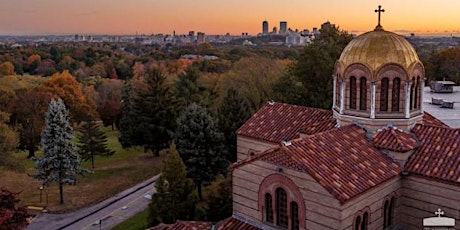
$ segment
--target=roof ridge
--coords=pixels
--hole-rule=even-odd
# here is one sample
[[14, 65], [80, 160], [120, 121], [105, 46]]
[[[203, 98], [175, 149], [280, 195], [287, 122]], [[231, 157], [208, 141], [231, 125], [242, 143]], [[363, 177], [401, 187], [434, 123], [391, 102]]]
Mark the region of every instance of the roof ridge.
[[280, 145], [278, 146], [274, 146], [262, 152], [257, 153], [252, 156], [250, 156], [245, 159], [236, 162], [231, 165], [231, 169], [235, 169], [243, 165], [245, 165], [256, 160], [257, 160], [271, 152], [273, 152], [281, 148], [282, 146]]

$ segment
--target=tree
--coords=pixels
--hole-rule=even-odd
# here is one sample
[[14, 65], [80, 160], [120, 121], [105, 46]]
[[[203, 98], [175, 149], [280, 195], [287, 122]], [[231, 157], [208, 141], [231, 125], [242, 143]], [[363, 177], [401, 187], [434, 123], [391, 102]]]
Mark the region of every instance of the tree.
[[232, 88], [229, 88], [223, 100], [221, 105], [218, 110], [219, 118], [219, 129], [223, 132], [225, 140], [225, 145], [227, 149], [227, 160], [232, 162], [236, 162], [237, 158], [237, 143], [236, 130], [242, 125], [250, 118], [251, 114], [249, 106], [247, 100], [238, 93], [238, 91]]
[[138, 118], [134, 110], [135, 102], [134, 100], [136, 95], [135, 91], [136, 91], [133, 80], [129, 80], [131, 81], [126, 81], [123, 87], [122, 94], [121, 114], [119, 127], [120, 131], [119, 141], [123, 148], [127, 148], [132, 146], [141, 145], [142, 136], [138, 134], [137, 130], [138, 124]]
[[202, 184], [207, 184], [214, 180], [217, 175], [226, 173], [228, 164], [225, 158], [226, 154], [223, 135], [218, 131], [216, 123], [206, 109], [194, 103], [186, 107], [177, 120], [176, 141], [179, 152], [187, 167], [187, 173], [189, 177], [193, 179], [198, 191], [198, 196], [202, 201]]
[[22, 207], [16, 207], [20, 200], [15, 197], [20, 193], [14, 193], [4, 188], [0, 188], [0, 230], [10, 230], [25, 229], [29, 223], [28, 224], [27, 218], [31, 217], [32, 215], [28, 213], [26, 208]]
[[57, 182], [59, 186], [60, 204], [64, 204], [63, 189], [64, 185], [76, 185], [78, 175], [83, 175], [90, 172], [88, 170], [81, 167], [81, 161], [76, 148], [72, 141], [73, 137], [73, 131], [70, 125], [68, 111], [61, 99], [56, 100], [52, 100], [49, 105], [48, 110], [45, 115], [45, 129], [42, 135], [43, 157], [36, 160], [35, 165], [37, 173], [30, 176], [42, 181], [45, 186], [47, 186], [53, 182]]
[[51, 96], [50, 94], [37, 91], [36, 89], [29, 89], [19, 94], [10, 104], [10, 110], [12, 114], [12, 119], [14, 124], [18, 124], [18, 126], [20, 137], [20, 144], [18, 148], [28, 150], [28, 158], [35, 157], [35, 152], [39, 147], [41, 136], [45, 123], [43, 114], [46, 112]]
[[232, 196], [232, 176], [228, 175], [227, 177], [220, 176], [210, 185], [206, 188], [207, 192], [207, 200], [208, 206], [207, 204], [206, 210], [207, 220], [215, 222], [222, 220], [232, 215], [232, 207], [233, 203]]
[[7, 61], [0, 64], [0, 76], [4, 76], [13, 75], [15, 74], [14, 69], [15, 69], [13, 64], [11, 62]]
[[134, 112], [138, 122], [136, 125], [135, 136], [139, 137], [139, 136], [143, 137], [140, 144], [144, 146], [145, 149], [150, 149], [157, 156], [159, 156], [159, 151], [168, 146], [174, 131], [177, 106], [177, 102], [172, 91], [166, 84], [166, 78], [159, 70], [153, 69], [148, 74], [145, 79], [146, 83], [146, 88], [137, 94], [134, 99]]
[[340, 56], [343, 49], [351, 40], [353, 36], [344, 31], [340, 31], [337, 26], [332, 26], [320, 30], [321, 34], [311, 45], [307, 46], [301, 54], [290, 68], [287, 75], [282, 77], [275, 86], [275, 92], [278, 92], [277, 99], [284, 102], [294, 104], [319, 108], [330, 109], [332, 105], [332, 73], [335, 63]]
[[13, 150], [17, 147], [18, 143], [18, 137], [17, 133], [6, 124], [9, 120], [9, 116], [7, 113], [0, 111], [0, 155], [4, 155]]
[[69, 109], [70, 111], [72, 121], [78, 122], [83, 121], [87, 116], [96, 116], [96, 106], [94, 102], [91, 98], [86, 97], [82, 92], [82, 88], [80, 84], [68, 71], [63, 71], [65, 72], [53, 74], [50, 78], [43, 82], [40, 87], [40, 91], [50, 93], [56, 97], [61, 98]]
[[192, 181], [186, 177], [186, 168], [173, 142], [163, 165], [162, 173], [155, 185], [156, 193], [153, 194], [151, 203], [149, 205], [149, 217], [148, 221], [151, 227], [161, 223], [165, 223], [169, 224], [173, 223], [177, 220], [193, 220], [196, 201], [196, 196], [193, 191], [195, 189]]
[[79, 144], [80, 142], [79, 149], [79, 153], [83, 161], [91, 160], [92, 168], [94, 168], [94, 155], [102, 156], [106, 156], [107, 157], [112, 155], [116, 152], [107, 147], [107, 137], [104, 132], [100, 131], [100, 125], [95, 122], [92, 118], [90, 118], [84, 122], [79, 130], [82, 134], [78, 136]]
[[97, 107], [97, 111], [101, 120], [102, 120], [105, 126], [111, 125], [113, 131], [115, 122], [120, 118], [121, 112], [122, 91], [123, 87], [123, 82], [119, 80], [111, 79], [102, 79], [101, 83], [97, 86], [96, 90], [98, 94], [98, 97], [96, 101]]
[[200, 76], [200, 75], [199, 71], [195, 68], [191, 66], [190, 66], [186, 69], [185, 73], [180, 73], [178, 76], [178, 80], [175, 81], [175, 91], [176, 97], [182, 100], [183, 100], [184, 104], [188, 105], [194, 102], [198, 104], [201, 100], [201, 96], [199, 94], [199, 90], [197, 85], [197, 81]]

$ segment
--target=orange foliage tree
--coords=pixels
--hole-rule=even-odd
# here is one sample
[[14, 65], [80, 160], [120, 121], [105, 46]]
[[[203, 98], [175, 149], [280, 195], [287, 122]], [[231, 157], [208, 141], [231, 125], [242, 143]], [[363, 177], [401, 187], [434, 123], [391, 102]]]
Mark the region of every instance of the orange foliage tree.
[[11, 62], [7, 61], [0, 64], [0, 76], [4, 76], [13, 75], [15, 74], [14, 70], [14, 66]]
[[50, 93], [57, 98], [61, 98], [64, 102], [67, 108], [69, 108], [71, 115], [71, 120], [75, 122], [80, 122], [84, 120], [89, 116], [94, 117], [96, 116], [96, 107], [94, 101], [83, 93], [82, 88], [79, 82], [67, 71], [63, 71], [62, 73], [57, 73], [53, 74], [50, 78], [43, 82], [40, 88], [41, 91]]

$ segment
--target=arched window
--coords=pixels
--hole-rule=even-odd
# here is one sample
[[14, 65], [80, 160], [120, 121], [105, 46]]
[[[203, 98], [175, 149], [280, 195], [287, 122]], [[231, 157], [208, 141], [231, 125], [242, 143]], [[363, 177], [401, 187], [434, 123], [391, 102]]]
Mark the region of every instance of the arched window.
[[361, 225], [361, 230], [367, 230], [368, 228], [368, 212], [364, 212]]
[[414, 91], [415, 83], [415, 78], [412, 78], [410, 94], [410, 108], [408, 109], [412, 110], [414, 107], [413, 108], [414, 100], [414, 93], [415, 89]]
[[394, 198], [393, 196], [390, 200], [388, 210], [387, 225], [388, 227], [392, 225], [393, 224], [393, 220], [394, 206]]
[[265, 194], [265, 211], [266, 221], [272, 223], [273, 223], [273, 212], [272, 201], [272, 197], [269, 193]]
[[418, 107], [418, 101], [419, 89], [420, 81], [420, 77], [417, 77], [417, 81], [413, 84], [415, 84], [414, 93], [414, 109], [417, 109]]
[[350, 76], [350, 90], [349, 94], [350, 109], [356, 109], [357, 96], [356, 79], [353, 75], [351, 78]]
[[299, 223], [299, 219], [298, 206], [296, 202], [291, 202], [291, 229], [294, 230], [299, 230], [300, 226]]
[[367, 81], [365, 77], [361, 77], [360, 80], [360, 110], [367, 110]]
[[355, 220], [355, 228], [353, 229], [357, 230], [360, 230], [361, 220], [361, 216], [357, 216]]
[[380, 111], [388, 111], [388, 102], [389, 80], [388, 78], [384, 78], [381, 80], [381, 84], [380, 101]]
[[276, 225], [283, 227], [288, 227], [287, 208], [287, 195], [284, 189], [280, 188], [277, 188], [276, 191]]
[[390, 225], [386, 224], [388, 223], [388, 214], [389, 206], [389, 202], [387, 199], [384, 204], [384, 214], [383, 229], [385, 229]]
[[392, 111], [397, 112], [399, 111], [400, 107], [400, 88], [401, 82], [400, 78], [396, 78], [393, 80], [392, 97]]

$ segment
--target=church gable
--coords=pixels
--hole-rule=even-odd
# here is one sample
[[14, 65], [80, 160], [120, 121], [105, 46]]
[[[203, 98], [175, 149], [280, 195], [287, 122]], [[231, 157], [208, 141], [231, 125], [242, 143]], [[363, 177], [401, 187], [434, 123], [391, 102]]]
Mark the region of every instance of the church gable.
[[249, 137], [259, 140], [275, 143], [280, 143], [283, 141], [288, 141], [299, 137], [300, 134], [312, 135], [313, 134], [329, 130], [335, 127], [336, 123], [333, 117], [332, 111], [306, 107], [273, 102], [269, 102], [255, 114], [242, 126], [237, 130], [237, 134], [242, 136]]
[[410, 158], [406, 168], [406, 170], [412, 173], [447, 182], [460, 183], [460, 129], [457, 129], [441, 127], [425, 125], [416, 125], [412, 131], [416, 134], [420, 141], [421, 145]]
[[309, 174], [331, 194], [342, 203], [360, 194], [377, 185], [396, 176], [401, 172], [401, 168], [389, 158], [382, 154], [368, 142], [365, 131], [357, 126], [351, 125], [314, 135], [292, 141], [290, 145], [282, 147], [272, 152], [268, 152], [261, 154], [259, 160], [265, 161], [273, 164], [289, 168]]

